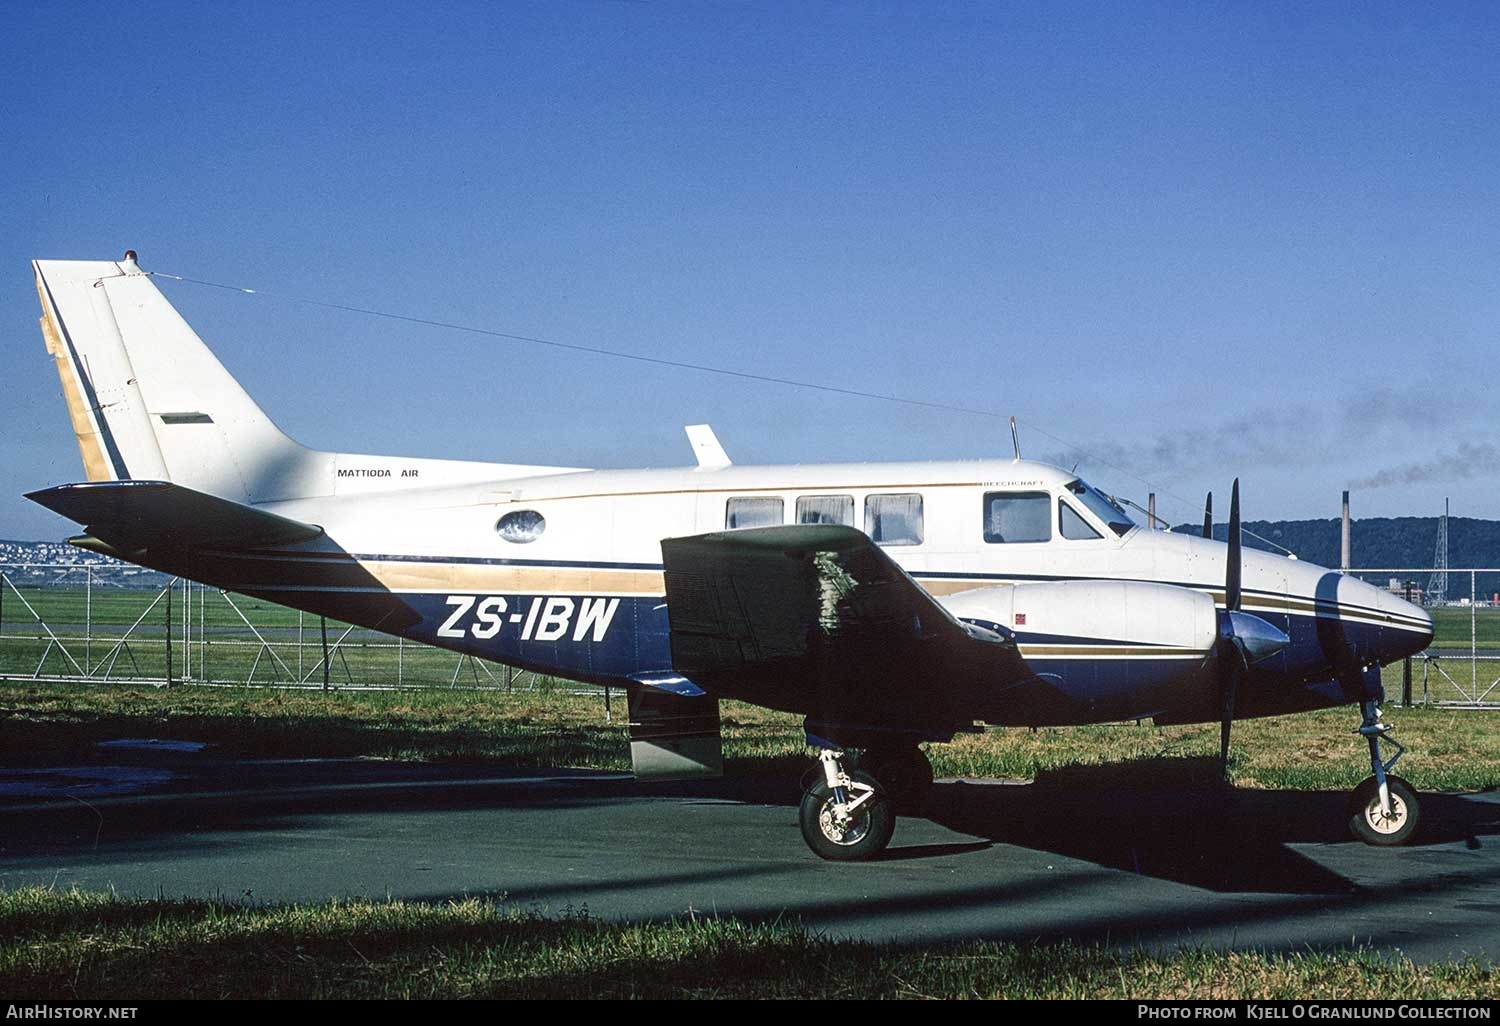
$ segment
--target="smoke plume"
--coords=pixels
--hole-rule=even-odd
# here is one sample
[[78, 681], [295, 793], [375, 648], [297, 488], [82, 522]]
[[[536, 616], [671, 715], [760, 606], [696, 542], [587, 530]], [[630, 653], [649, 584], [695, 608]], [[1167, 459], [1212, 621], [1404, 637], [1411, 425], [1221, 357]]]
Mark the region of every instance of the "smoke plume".
[[1482, 475], [1500, 474], [1500, 447], [1490, 444], [1461, 443], [1455, 453], [1437, 455], [1433, 460], [1408, 463], [1385, 469], [1368, 476], [1350, 482], [1350, 488], [1369, 489], [1443, 481], [1463, 480]]

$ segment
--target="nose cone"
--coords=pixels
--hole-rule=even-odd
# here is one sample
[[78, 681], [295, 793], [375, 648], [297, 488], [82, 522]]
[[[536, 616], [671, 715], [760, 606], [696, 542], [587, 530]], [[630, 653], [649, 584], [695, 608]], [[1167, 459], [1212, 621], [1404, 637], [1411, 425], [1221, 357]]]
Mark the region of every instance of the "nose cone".
[[1400, 659], [1417, 654], [1428, 648], [1434, 637], [1433, 622], [1430, 615], [1420, 607], [1394, 596], [1389, 596], [1388, 601], [1391, 608], [1386, 611], [1392, 620], [1383, 633], [1383, 638], [1387, 646], [1394, 652], [1393, 659]]
[[1425, 610], [1386, 590], [1345, 577], [1340, 586], [1340, 598], [1342, 602], [1345, 587], [1355, 584], [1357, 594], [1353, 597], [1358, 606], [1374, 609], [1381, 623], [1377, 642], [1379, 663], [1385, 664], [1418, 654], [1426, 649], [1434, 638], [1433, 620]]

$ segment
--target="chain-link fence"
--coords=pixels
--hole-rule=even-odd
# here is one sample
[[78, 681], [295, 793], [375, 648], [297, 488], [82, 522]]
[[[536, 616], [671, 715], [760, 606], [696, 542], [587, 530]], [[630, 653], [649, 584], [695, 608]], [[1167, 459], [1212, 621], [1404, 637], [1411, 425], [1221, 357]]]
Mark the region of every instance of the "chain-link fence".
[[[357, 688], [441, 687], [510, 689], [536, 686], [534, 675], [239, 595], [126, 565], [0, 564], [0, 678]], [[1500, 709], [1500, 596], [1482, 590], [1499, 570], [1448, 569], [1447, 601], [1430, 607], [1437, 637], [1423, 656], [1385, 668], [1386, 691], [1394, 701], [1407, 694], [1414, 703]], [[1434, 569], [1351, 570], [1364, 580], [1422, 602]]]
[[108, 565], [0, 564], [0, 678], [345, 688], [450, 687], [507, 689], [535, 687], [538, 679], [532, 674], [301, 612], [271, 603], [134, 567]]
[[1431, 646], [1408, 666], [1396, 664], [1384, 670], [1387, 694], [1393, 697], [1409, 695], [1414, 702], [1458, 707], [1500, 708], [1500, 582], [1500, 570], [1493, 568], [1380, 568], [1350, 570], [1350, 574], [1423, 606], [1433, 619], [1435, 636]]

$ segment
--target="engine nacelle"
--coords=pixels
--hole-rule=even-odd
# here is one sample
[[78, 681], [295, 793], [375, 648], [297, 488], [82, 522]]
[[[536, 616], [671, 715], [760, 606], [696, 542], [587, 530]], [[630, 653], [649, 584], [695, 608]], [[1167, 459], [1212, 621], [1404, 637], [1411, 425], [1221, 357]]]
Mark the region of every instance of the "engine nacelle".
[[1204, 664], [1219, 636], [1218, 614], [1211, 596], [1189, 588], [1144, 582], [1089, 580], [998, 585], [955, 594], [939, 600], [955, 617], [997, 627], [1013, 634], [1022, 656], [1037, 673], [1036, 681], [997, 700], [998, 722], [1035, 723], [1120, 720], [1153, 716], [1171, 707], [1198, 707], [1211, 698]]
[[1029, 583], [994, 586], [954, 594], [939, 601], [959, 619], [991, 622], [1016, 634], [1020, 644], [1106, 644], [1191, 649], [1206, 655], [1218, 637], [1218, 624], [1214, 601], [1205, 593], [1183, 587], [1145, 582], [1089, 580]]

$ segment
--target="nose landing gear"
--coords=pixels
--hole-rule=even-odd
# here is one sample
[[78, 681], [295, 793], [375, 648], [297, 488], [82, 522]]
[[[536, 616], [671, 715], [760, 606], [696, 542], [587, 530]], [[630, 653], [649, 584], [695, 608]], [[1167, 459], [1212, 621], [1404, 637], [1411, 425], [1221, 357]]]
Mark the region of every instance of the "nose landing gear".
[[[1357, 732], [1368, 740], [1373, 775], [1362, 782], [1352, 793], [1349, 809], [1351, 830], [1358, 839], [1368, 844], [1382, 846], [1397, 846], [1409, 842], [1420, 826], [1420, 808], [1416, 793], [1406, 781], [1390, 772], [1405, 748], [1388, 734], [1392, 728], [1380, 720], [1381, 712], [1374, 700], [1361, 703], [1362, 722]], [[1383, 758], [1380, 745], [1382, 741], [1394, 747], [1395, 753], [1388, 759]]]

